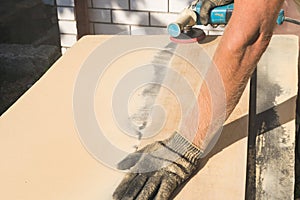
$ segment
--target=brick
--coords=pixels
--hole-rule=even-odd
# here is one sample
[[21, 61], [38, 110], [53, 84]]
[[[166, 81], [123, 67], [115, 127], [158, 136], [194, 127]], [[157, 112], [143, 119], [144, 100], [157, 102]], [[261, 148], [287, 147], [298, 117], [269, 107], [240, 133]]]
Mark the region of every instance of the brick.
[[89, 9], [89, 17], [90, 21], [97, 22], [111, 22], [111, 11], [106, 9]]
[[92, 0], [93, 6], [95, 8], [103, 8], [120, 9], [129, 9], [129, 1], [127, 0], [113, 0], [115, 1], [109, 0]]
[[142, 0], [144, 1], [138, 0], [130, 0], [130, 5], [132, 10], [150, 11], [168, 12], [168, 0]]
[[113, 23], [134, 24], [137, 25], [149, 25], [149, 16], [148, 12], [142, 12], [126, 11], [118, 10], [114, 10], [113, 9], [112, 14]]
[[74, 0], [56, 0], [57, 6], [69, 6], [74, 7], [75, 3], [74, 5]]
[[73, 46], [76, 42], [77, 40], [77, 36], [75, 35], [66, 34], [62, 34], [60, 35], [61, 39], [61, 46], [64, 47], [69, 47]]
[[68, 7], [57, 7], [57, 11], [58, 19], [61, 20], [75, 20], [75, 17], [74, 8]]
[[192, 1], [193, 3], [193, 0], [189, 0], [185, 1], [181, 0], [169, 0], [169, 12], [180, 12], [186, 7], [191, 4]]
[[177, 19], [178, 15], [179, 14], [163, 13], [150, 13], [150, 24], [153, 26], [166, 26], [170, 23], [175, 21]]
[[65, 54], [68, 49], [69, 48], [63, 47], [61, 49], [61, 53], [64, 54]]
[[77, 30], [76, 23], [75, 21], [59, 21], [58, 23], [60, 31], [60, 33], [71, 34], [77, 34]]
[[107, 24], [96, 23], [94, 24], [95, 34], [119, 34], [126, 35], [130, 33], [130, 26], [128, 25], [123, 25]]
[[147, 27], [135, 26], [131, 26], [131, 34], [134, 35], [163, 35], [167, 34], [167, 32], [166, 28], [156, 27]]

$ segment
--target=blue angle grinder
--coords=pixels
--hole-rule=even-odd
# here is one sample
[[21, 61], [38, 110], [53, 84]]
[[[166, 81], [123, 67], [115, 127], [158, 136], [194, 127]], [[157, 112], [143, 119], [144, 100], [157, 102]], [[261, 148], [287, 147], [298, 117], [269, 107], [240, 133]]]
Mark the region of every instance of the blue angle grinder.
[[[170, 40], [176, 43], [191, 43], [198, 42], [204, 39], [206, 35], [202, 29], [196, 28], [192, 26], [197, 25], [201, 25], [200, 18], [200, 12], [202, 1], [195, 1], [181, 12], [178, 17], [176, 21], [168, 25], [167, 30], [170, 36]], [[226, 25], [231, 18], [234, 7], [233, 3], [222, 6], [216, 7], [210, 11], [209, 24], [215, 27], [219, 25]], [[277, 24], [280, 25], [284, 22], [288, 22], [300, 25], [300, 21], [295, 19], [284, 16], [284, 10], [281, 10], [278, 16], [277, 20]]]
[[[171, 41], [178, 43], [191, 43], [200, 41], [204, 39], [206, 35], [202, 29], [192, 27], [195, 25], [201, 25], [200, 18], [200, 10], [202, 5], [202, 1], [195, 1], [182, 11], [175, 22], [169, 24], [167, 28]], [[226, 25], [231, 17], [233, 11], [234, 5], [233, 3], [227, 5], [216, 7], [210, 11], [209, 24], [214, 27], [220, 25]]]

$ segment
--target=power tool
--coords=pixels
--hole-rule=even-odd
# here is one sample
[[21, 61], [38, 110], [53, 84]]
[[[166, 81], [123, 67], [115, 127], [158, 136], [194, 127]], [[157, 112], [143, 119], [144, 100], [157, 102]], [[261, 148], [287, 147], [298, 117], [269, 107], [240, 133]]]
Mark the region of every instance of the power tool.
[[[203, 30], [192, 26], [197, 25], [201, 25], [200, 18], [200, 12], [202, 1], [197, 0], [193, 2], [180, 13], [177, 20], [174, 22], [169, 24], [167, 28], [171, 40], [177, 43], [188, 43], [197, 42], [205, 38], [205, 34]], [[209, 24], [214, 27], [220, 25], [226, 25], [231, 17], [233, 11], [234, 5], [233, 3], [222, 6], [216, 7], [210, 11]]]
[[278, 25], [281, 25], [284, 21], [287, 22], [295, 24], [300, 25], [300, 21], [289, 17], [287, 17], [284, 15], [284, 11], [282, 8], [279, 13], [279, 15], [276, 22], [277, 22]]
[[[202, 1], [200, 0], [195, 1], [181, 12], [178, 18], [175, 22], [169, 24], [167, 28], [168, 32], [170, 36], [170, 40], [176, 43], [189, 43], [198, 42], [204, 39], [206, 35], [202, 29], [196, 28], [192, 26], [197, 25], [201, 25], [200, 18], [200, 12]], [[234, 8], [234, 3], [233, 3], [222, 6], [216, 7], [210, 11], [209, 24], [215, 27], [219, 25], [226, 25], [230, 19]], [[300, 25], [300, 21], [295, 19], [284, 16], [284, 10], [282, 9], [279, 14], [277, 20], [277, 25], [281, 25], [284, 21]]]

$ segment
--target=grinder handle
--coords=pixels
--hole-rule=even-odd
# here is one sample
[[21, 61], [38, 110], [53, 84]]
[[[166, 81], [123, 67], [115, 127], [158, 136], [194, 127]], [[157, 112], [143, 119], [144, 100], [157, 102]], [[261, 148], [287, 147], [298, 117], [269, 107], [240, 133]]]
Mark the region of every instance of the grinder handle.
[[282, 25], [282, 23], [283, 23], [285, 18], [284, 11], [285, 10], [281, 9], [278, 16], [276, 21], [278, 25]]
[[184, 27], [189, 26], [193, 26], [196, 24], [197, 20], [197, 16], [196, 12], [190, 9], [186, 8], [180, 13], [180, 14], [178, 18], [175, 22], [169, 24], [167, 28], [169, 35], [173, 37], [178, 37], [182, 31]]
[[[232, 14], [234, 7], [234, 3], [230, 3], [232, 4], [222, 5], [224, 6], [218, 6], [214, 8], [210, 11], [209, 18], [209, 22], [207, 22], [211, 25], [214, 25], [227, 24], [232, 15]], [[198, 15], [200, 15], [201, 5], [202, 7], [202, 2], [200, 1], [196, 6], [195, 10]], [[202, 25], [200, 21], [200, 17], [199, 16], [197, 23], [197, 25]]]

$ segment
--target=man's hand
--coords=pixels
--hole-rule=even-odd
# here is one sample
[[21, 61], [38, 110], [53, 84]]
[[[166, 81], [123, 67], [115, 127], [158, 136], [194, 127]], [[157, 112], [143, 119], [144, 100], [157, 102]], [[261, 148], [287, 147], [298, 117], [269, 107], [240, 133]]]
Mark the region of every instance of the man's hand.
[[118, 168], [123, 170], [126, 169], [130, 169], [130, 173], [128, 173], [114, 192], [113, 197], [115, 200], [126, 199], [141, 199], [145, 200], [150, 199], [169, 199], [176, 189], [180, 186], [197, 171], [198, 164], [200, 163], [200, 156], [202, 155], [202, 151], [188, 141], [179, 134], [175, 132], [171, 137], [163, 141], [156, 142], [148, 145], [135, 153], [131, 154], [118, 164]]
[[200, 11], [200, 20], [201, 24], [206, 25], [209, 23], [209, 19], [210, 15], [209, 14], [212, 9], [219, 6], [226, 5], [233, 2], [233, 0], [203, 0], [202, 5]]

